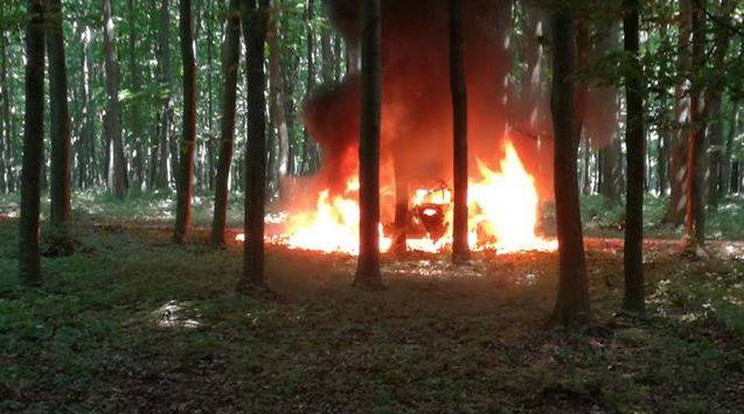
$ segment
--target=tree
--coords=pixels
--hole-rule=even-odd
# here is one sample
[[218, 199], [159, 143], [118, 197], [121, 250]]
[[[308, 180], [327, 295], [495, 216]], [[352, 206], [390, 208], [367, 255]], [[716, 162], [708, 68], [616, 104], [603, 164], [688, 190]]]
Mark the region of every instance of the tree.
[[26, 32], [25, 106], [22, 168], [20, 229], [19, 242], [20, 278], [23, 283], [30, 286], [38, 286], [42, 283], [39, 231], [40, 193], [41, 167], [43, 160], [44, 100], [44, 31], [45, 21], [43, 0], [28, 0], [28, 13], [29, 17]]
[[377, 289], [381, 287], [379, 239], [380, 208], [379, 191], [379, 163], [382, 89], [381, 58], [380, 0], [363, 0], [361, 7], [362, 12], [361, 51], [362, 63], [361, 80], [362, 90], [360, 143], [359, 147], [360, 209], [360, 248], [357, 271], [354, 284], [362, 288]]
[[115, 196], [120, 199], [125, 198], [126, 188], [126, 162], [122, 137], [120, 104], [119, 99], [119, 75], [118, 58], [116, 48], [116, 37], [112, 15], [111, 0], [103, 0], [103, 8], [104, 26], [103, 30], [106, 80], [106, 90], [108, 97], [108, 103], [106, 108], [105, 127], [110, 165], [107, 166], [109, 173], [109, 184]]
[[[687, 159], [687, 172], [685, 234], [688, 249], [700, 253], [705, 241], [705, 216], [704, 193], [706, 137], [706, 127], [704, 118], [705, 110], [705, 102], [702, 81], [698, 76], [691, 76], [689, 119], [689, 139]], [[705, 63], [705, 5], [703, 0], [693, 0], [692, 19], [692, 65], [697, 70], [703, 68]]]
[[643, 90], [643, 75], [639, 57], [640, 45], [640, 0], [623, 0], [625, 10], [624, 23], [625, 50], [629, 55], [630, 60], [626, 70], [627, 127], [626, 132], [627, 160], [627, 180], [626, 219], [624, 253], [625, 294], [623, 308], [628, 311], [641, 313], [645, 311], [643, 255], [643, 208], [645, 173], [645, 144]]
[[675, 115], [677, 130], [670, 146], [670, 163], [669, 167], [670, 195], [665, 222], [678, 225], [684, 221], [684, 212], [687, 203], [685, 199], [685, 188], [688, 174], [687, 167], [688, 137], [688, 130], [690, 107], [690, 103], [688, 87], [684, 79], [691, 69], [690, 52], [690, 45], [692, 0], [680, 0], [678, 17], [679, 23], [677, 44], [678, 48], [677, 69], [679, 78], [675, 92]]
[[264, 268], [265, 251], [264, 230], [266, 176], [266, 103], [265, 92], [266, 82], [264, 70], [265, 46], [267, 31], [269, 0], [259, 0], [258, 8], [255, 0], [247, 0], [242, 8], [244, 42], [246, 51], [248, 91], [247, 98], [247, 127], [245, 179], [245, 231], [243, 276], [238, 287], [239, 292], [245, 292], [252, 287], [265, 287]]
[[288, 175], [289, 153], [289, 132], [283, 97], [284, 93], [284, 88], [280, 64], [280, 53], [279, 40], [280, 32], [278, 16], [274, 16], [271, 20], [270, 27], [268, 31], [269, 61], [270, 85], [270, 107], [272, 122], [276, 130], [276, 135], [278, 139], [279, 149], [276, 166], [276, 174], [280, 181]]
[[153, 163], [152, 170], [152, 187], [159, 188], [167, 188], [169, 183], [168, 166], [170, 150], [170, 144], [172, 140], [171, 132], [173, 120], [172, 91], [172, 79], [170, 47], [170, 0], [161, 0], [160, 15], [159, 42], [158, 62], [160, 87], [162, 92], [158, 142], [155, 151], [157, 158]]
[[183, 115], [182, 138], [179, 154], [179, 169], [177, 183], [177, 206], [174, 239], [178, 244], [183, 242], [191, 223], [191, 201], [193, 197], [194, 185], [194, 157], [196, 141], [196, 113], [197, 109], [196, 70], [196, 64], [194, 46], [194, 34], [192, 24], [192, 7], [191, 0], [179, 0], [180, 21], [179, 27], [183, 69]]
[[574, 41], [576, 30], [573, 14], [568, 5], [556, 6], [552, 18], [553, 46], [553, 83], [551, 103], [553, 115], [555, 150], [554, 166], [557, 233], [559, 244], [559, 289], [553, 317], [553, 321], [566, 325], [584, 322], [590, 318], [590, 307], [580, 211], [577, 166], [579, 135], [575, 117], [574, 84], [576, 53]]
[[453, 229], [453, 261], [458, 262], [468, 261], [470, 254], [468, 240], [468, 126], [467, 99], [467, 89], [464, 64], [464, 52], [463, 5], [462, 0], [450, 0], [450, 63], [453, 116], [454, 161], [453, 165], [454, 177], [454, 206]]
[[71, 176], [70, 117], [68, 103], [67, 70], [62, 22], [62, 8], [60, 0], [47, 0], [48, 20], [48, 29], [46, 34], [47, 50], [49, 57], [51, 136], [51, 185], [50, 189], [51, 207], [51, 221], [56, 233], [55, 237], [59, 236], [63, 239], [67, 237], [69, 222], [71, 218]]
[[224, 78], [222, 103], [221, 136], [222, 141], [217, 170], [217, 176], [215, 182], [215, 207], [212, 228], [212, 243], [216, 246], [221, 246], [225, 244], [225, 235], [227, 211], [228, 189], [229, 176], [234, 150], [237, 91], [237, 84], [239, 75], [240, 45], [240, 0], [229, 0], [225, 40], [223, 46], [223, 54], [222, 71]]
[[135, 153], [132, 161], [134, 181], [134, 186], [137, 190], [141, 190], [145, 182], [144, 165], [144, 155], [142, 147], [142, 142], [144, 138], [141, 101], [142, 77], [140, 66], [137, 60], [137, 38], [136, 11], [137, 9], [136, 0], [127, 0], [127, 5], [129, 21], [129, 54], [128, 58], [129, 70], [129, 85], [131, 92], [134, 96], [129, 115], [131, 136]]
[[[710, 123], [709, 133], [710, 137], [710, 162], [709, 169], [710, 175], [707, 201], [710, 208], [715, 211], [718, 207], [720, 198], [723, 194], [725, 179], [723, 166], [724, 162], [722, 157], [724, 146], [724, 129], [722, 105], [726, 77], [721, 76], [714, 76], [712, 82], [707, 91], [707, 103], [706, 108], [707, 118]], [[720, 73], [723, 69], [724, 63], [729, 47], [732, 34], [730, 28], [731, 20], [736, 4], [734, 0], [722, 0], [720, 10], [716, 20], [716, 25], [714, 45], [714, 51], [712, 57], [711, 67], [715, 73]]]

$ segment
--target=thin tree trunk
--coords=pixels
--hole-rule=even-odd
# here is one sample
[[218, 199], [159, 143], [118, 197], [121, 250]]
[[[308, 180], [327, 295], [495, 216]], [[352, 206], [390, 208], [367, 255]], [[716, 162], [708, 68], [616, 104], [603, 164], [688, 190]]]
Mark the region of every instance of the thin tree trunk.
[[392, 249], [395, 254], [404, 254], [407, 250], [407, 233], [409, 221], [409, 206], [410, 196], [409, 191], [408, 172], [405, 166], [405, 162], [402, 151], [395, 151], [393, 155], [393, 164], [395, 184], [395, 210], [394, 225], [395, 231]]
[[360, 145], [359, 149], [360, 207], [360, 251], [354, 284], [362, 288], [376, 289], [382, 286], [380, 266], [379, 225], [380, 221], [379, 178], [379, 162], [381, 119], [382, 84], [381, 67], [381, 43], [380, 0], [363, 0], [361, 5], [362, 17], [362, 49], [361, 53], [362, 57], [361, 88], [362, 86]]
[[268, 42], [270, 53], [269, 58], [270, 80], [270, 91], [271, 99], [270, 108], [272, 112], [272, 119], [277, 132], [279, 146], [277, 170], [279, 181], [283, 180], [288, 175], [289, 153], [289, 133], [286, 114], [284, 107], [284, 87], [281, 70], [280, 63], [279, 32], [278, 19], [274, 19], [271, 24], [268, 34]]
[[645, 141], [643, 75], [639, 58], [640, 46], [640, 7], [639, 0], [624, 0], [623, 5], [625, 9], [624, 23], [625, 43], [625, 50], [633, 59], [626, 72], [627, 127], [626, 131], [627, 167], [626, 226], [625, 230], [624, 259], [625, 292], [623, 307], [628, 312], [645, 313], [644, 275], [643, 262], [643, 212], [645, 161]]
[[168, 171], [169, 167], [171, 134], [171, 127], [173, 118], [172, 97], [172, 83], [170, 48], [170, 9], [169, 4], [170, 0], [162, 0], [160, 10], [160, 33], [159, 56], [160, 78], [161, 88], [165, 89], [162, 105], [160, 124], [160, 136], [158, 140], [158, 156], [157, 179], [156, 186], [161, 189], [169, 187], [169, 176]]
[[[705, 103], [702, 83], [696, 79], [691, 79], [690, 102], [690, 129], [687, 165], [688, 172], [687, 177], [686, 196], [687, 200], [685, 226], [685, 233], [688, 249], [695, 251], [703, 247], [705, 242], [705, 211], [704, 198], [705, 176], [706, 127], [704, 118], [705, 110]], [[696, 0], [693, 5], [692, 18], [692, 31], [693, 35], [692, 48], [692, 68], [702, 68], [705, 63], [705, 25], [704, 4], [703, 0]]]
[[453, 111], [453, 140], [454, 204], [453, 227], [453, 261], [459, 263], [467, 261], [470, 256], [468, 233], [468, 123], [467, 89], [464, 62], [464, 23], [463, 0], [449, 0], [450, 14], [450, 76]]
[[[307, 85], [306, 83], [307, 96], [309, 96], [314, 92], [316, 80], [315, 59], [314, 55], [315, 51], [314, 27], [313, 25], [315, 4], [314, 6], [314, 0], [308, 0], [306, 13], [307, 23], [307, 38], [306, 42], [307, 52]], [[306, 128], [302, 148], [300, 174], [308, 174], [312, 168], [313, 159], [315, 154], [313, 150], [314, 144]]]
[[575, 93], [574, 81], [576, 53], [574, 43], [576, 28], [571, 11], [565, 6], [554, 11], [552, 25], [554, 45], [552, 107], [554, 123], [555, 155], [554, 165], [557, 232], [559, 243], [559, 289], [553, 317], [554, 321], [566, 325], [584, 322], [590, 318], [590, 307], [580, 211], [577, 163], [579, 133], [576, 123], [574, 103]]
[[[706, 92], [707, 108], [706, 106], [707, 118], [711, 123], [710, 130], [709, 170], [710, 174], [707, 196], [708, 205], [713, 211], [717, 210], [723, 187], [722, 156], [724, 145], [724, 131], [722, 103], [726, 77], [716, 76]], [[733, 0], [722, 0], [720, 12], [716, 22], [715, 43], [712, 66], [714, 73], [720, 73], [723, 68], [733, 32], [729, 28], [734, 10], [737, 2]]]
[[124, 154], [121, 123], [121, 115], [119, 99], [119, 74], [118, 59], [116, 49], [116, 38], [112, 16], [111, 0], [103, 0], [104, 31], [103, 29], [106, 79], [106, 86], [108, 101], [105, 118], [107, 142], [110, 142], [112, 154], [112, 169], [109, 173], [109, 183], [115, 197], [123, 199], [126, 193], [126, 160]]
[[140, 66], [137, 60], [137, 27], [135, 23], [136, 19], [136, 0], [127, 0], [128, 15], [130, 22], [129, 45], [129, 63], [130, 87], [131, 91], [135, 96], [130, 113], [130, 129], [135, 153], [133, 159], [134, 186], [137, 190], [141, 190], [144, 182], [145, 184], [145, 159], [142, 147], [142, 143], [144, 139], [143, 129], [144, 125], [142, 119], [141, 99], [140, 95], [142, 87], [142, 76]]
[[739, 120], [739, 101], [736, 99], [731, 102], [731, 111], [729, 119], [729, 128], [727, 132], [725, 150], [722, 166], [722, 185], [720, 197], [724, 197], [733, 192], [732, 190], [731, 181], [732, 161], [734, 146], [734, 138], [736, 134]]
[[180, 20], [179, 27], [183, 69], [183, 113], [182, 140], [180, 146], [179, 170], [177, 181], [177, 194], [176, 217], [174, 239], [176, 243], [183, 243], [191, 224], [191, 205], [194, 188], [194, 157], [196, 141], [196, 107], [197, 103], [196, 70], [194, 43], [194, 36], [192, 24], [192, 0], [180, 0], [179, 4], [180, 14]]
[[265, 287], [264, 267], [265, 257], [264, 230], [266, 175], [266, 103], [265, 92], [266, 82], [264, 68], [269, 0], [259, 0], [259, 5], [256, 9], [256, 0], [248, 0], [242, 11], [244, 40], [246, 47], [248, 94], [246, 102], [247, 106], [247, 123], [245, 193], [245, 232], [243, 276], [237, 290], [244, 293], [252, 287]]
[[42, 281], [39, 238], [40, 228], [39, 214], [40, 210], [40, 185], [41, 165], [43, 161], [44, 99], [44, 30], [45, 22], [43, 0], [29, 0], [28, 5], [29, 18], [26, 31], [25, 109], [23, 161], [22, 169], [20, 229], [19, 241], [20, 277], [23, 283], [30, 286], [40, 286]]
[[51, 177], [50, 198], [51, 222], [55, 230], [56, 236], [65, 239], [68, 235], [68, 228], [71, 217], [71, 152], [70, 131], [71, 127], [68, 103], [67, 77], [62, 20], [62, 8], [60, 0], [47, 0], [47, 11], [48, 29], [46, 33], [47, 51], [49, 57], [51, 136]]
[[212, 243], [216, 246], [221, 246], [225, 244], [225, 233], [226, 225], [229, 177], [234, 150], [237, 91], [237, 84], [239, 75], [240, 45], [240, 0], [230, 0], [227, 18], [226, 33], [223, 49], [222, 73], [224, 78], [223, 91], [221, 127], [221, 146], [215, 183], [215, 207], [212, 228]]
[[7, 71], [7, 50], [9, 46], [6, 43], [6, 38], [4, 33], [0, 33], [0, 194], [6, 193], [10, 192], [9, 185], [10, 175], [8, 166], [11, 162], [9, 147], [12, 137], [10, 133], [9, 111], [5, 111], [6, 103], [9, 99], [10, 92], [9, 89]]

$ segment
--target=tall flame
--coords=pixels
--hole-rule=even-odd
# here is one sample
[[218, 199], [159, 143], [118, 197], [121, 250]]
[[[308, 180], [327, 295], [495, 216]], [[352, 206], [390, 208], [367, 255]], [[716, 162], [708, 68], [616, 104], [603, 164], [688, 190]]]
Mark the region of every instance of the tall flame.
[[[528, 173], [510, 141], [505, 143], [505, 155], [500, 164], [500, 172], [495, 172], [478, 159], [478, 163], [481, 179], [469, 183], [469, 241], [474, 250], [493, 250], [500, 253], [534, 250], [547, 251], [557, 249], [557, 242], [545, 240], [536, 235], [539, 210], [539, 200], [533, 176]], [[286, 225], [284, 234], [273, 239], [292, 248], [328, 252], [358, 253], [360, 215], [358, 201], [359, 180], [356, 176], [348, 180], [346, 191], [341, 195], [332, 195], [328, 189], [318, 193], [315, 209], [291, 215]], [[413, 206], [430, 205], [441, 207], [447, 223], [452, 223], [452, 192], [447, 189], [420, 189], [414, 192]], [[408, 238], [408, 249], [417, 251], [436, 252], [440, 251], [452, 244], [452, 231], [450, 225], [444, 236], [434, 239], [430, 237]], [[380, 251], [385, 252], [391, 248], [392, 240], [380, 225]], [[440, 214], [435, 209], [425, 208], [421, 214], [426, 215]]]

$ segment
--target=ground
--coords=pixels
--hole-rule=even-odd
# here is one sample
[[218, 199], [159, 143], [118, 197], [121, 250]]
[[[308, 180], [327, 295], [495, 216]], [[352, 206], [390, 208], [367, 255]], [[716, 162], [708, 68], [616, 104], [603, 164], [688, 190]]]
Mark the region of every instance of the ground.
[[0, 220], [0, 412], [408, 413], [741, 413], [744, 399], [744, 244], [733, 242], [712, 242], [712, 259], [698, 262], [681, 254], [678, 242], [657, 240], [647, 243], [645, 256], [650, 315], [641, 321], [617, 315], [623, 293], [621, 242], [594, 238], [587, 242], [594, 322], [573, 332], [548, 325], [556, 288], [556, 255], [549, 253], [478, 257], [467, 266], [452, 268], [442, 256], [414, 255], [404, 260], [384, 259], [385, 292], [368, 293], [350, 287], [354, 268], [353, 258], [269, 248], [268, 282], [275, 295], [260, 293], [244, 296], [233, 293], [242, 264], [238, 246], [216, 251], [206, 245], [207, 231], [196, 231], [193, 243], [181, 248], [172, 244], [164, 221], [139, 222], [138, 210], [108, 202], [98, 213], [78, 200], [75, 236], [80, 244], [74, 256], [44, 258], [46, 285], [39, 291], [28, 291], [17, 285], [17, 222], [12, 217]]

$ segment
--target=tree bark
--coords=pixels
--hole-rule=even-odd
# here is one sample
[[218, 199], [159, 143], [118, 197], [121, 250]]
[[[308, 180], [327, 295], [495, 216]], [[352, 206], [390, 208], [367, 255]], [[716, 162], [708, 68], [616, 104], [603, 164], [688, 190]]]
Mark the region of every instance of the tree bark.
[[[307, 38], [306, 42], [307, 52], [307, 79], [306, 88], [307, 96], [311, 96], [315, 89], [316, 83], [316, 78], [315, 59], [314, 55], [315, 51], [315, 43], [313, 25], [315, 6], [314, 0], [308, 0], [306, 13], [307, 25]], [[313, 169], [314, 149], [314, 143], [306, 127], [305, 131], [301, 155], [300, 174], [307, 174]]]
[[552, 108], [554, 124], [555, 154], [554, 165], [557, 232], [559, 244], [559, 289], [553, 317], [554, 322], [566, 325], [585, 322], [590, 318], [590, 307], [580, 211], [577, 166], [579, 135], [574, 110], [575, 88], [574, 83], [576, 54], [574, 42], [576, 29], [572, 13], [568, 7], [560, 7], [553, 12], [552, 25], [554, 46], [553, 61], [553, 73]]
[[126, 194], [126, 163], [122, 136], [120, 103], [119, 102], [119, 71], [116, 47], [116, 37], [112, 15], [111, 0], [103, 0], [104, 33], [104, 46], [106, 81], [106, 89], [108, 97], [105, 120], [107, 141], [111, 147], [108, 151], [112, 154], [111, 165], [109, 172], [109, 184], [116, 198], [123, 199]]
[[239, 75], [240, 45], [240, 0], [230, 0], [227, 18], [226, 35], [223, 47], [223, 54], [222, 71], [224, 79], [222, 105], [221, 132], [221, 146], [215, 183], [215, 207], [212, 228], [212, 243], [216, 246], [221, 246], [225, 244], [225, 232], [226, 226], [229, 176], [234, 150], [237, 91], [237, 84]]
[[71, 217], [71, 154], [70, 131], [71, 127], [68, 103], [67, 68], [65, 57], [64, 37], [62, 23], [62, 8], [60, 0], [47, 0], [47, 25], [48, 29], [46, 33], [47, 50], [49, 61], [50, 90], [51, 170], [50, 205], [52, 225], [55, 229], [55, 237], [66, 238], [68, 234], [68, 228]]
[[638, 313], [645, 313], [643, 254], [643, 213], [645, 162], [646, 145], [645, 140], [643, 74], [639, 56], [640, 48], [640, 0], [623, 0], [624, 14], [625, 51], [633, 58], [625, 73], [627, 112], [626, 144], [627, 150], [627, 184], [624, 256], [625, 292], [623, 304], [623, 310]]
[[[704, 117], [705, 111], [705, 102], [702, 83], [694, 77], [691, 81], [690, 98], [690, 130], [688, 147], [686, 196], [687, 200], [685, 226], [685, 233], [688, 250], [695, 251], [703, 247], [705, 242], [705, 211], [704, 198], [705, 176], [706, 126]], [[705, 29], [704, 0], [694, 0], [692, 15], [692, 67], [700, 69], [704, 67], [705, 61]]]
[[7, 61], [8, 47], [6, 43], [6, 37], [4, 33], [0, 33], [0, 194], [11, 192], [9, 183], [10, 177], [8, 165], [11, 163], [10, 150], [10, 142], [12, 138], [10, 134], [9, 110], [5, 110], [10, 93], [9, 89]]
[[277, 133], [279, 147], [277, 169], [277, 173], [280, 183], [288, 175], [289, 153], [289, 130], [284, 105], [284, 86], [282, 77], [280, 61], [281, 55], [279, 44], [279, 32], [278, 19], [276, 18], [271, 21], [271, 26], [268, 33], [268, 42], [270, 53], [269, 58], [270, 80], [270, 97], [271, 95], [270, 109], [272, 113], [271, 117]]
[[[714, 76], [706, 94], [707, 105], [706, 109], [708, 122], [710, 122], [709, 181], [707, 196], [708, 205], [713, 211], [717, 210], [720, 198], [723, 192], [724, 175], [722, 170], [723, 162], [722, 156], [724, 145], [724, 131], [722, 103], [726, 77]], [[722, 0], [720, 12], [717, 18], [714, 45], [714, 52], [712, 58], [712, 68], [715, 73], [720, 73], [723, 69], [724, 62], [729, 48], [731, 37], [733, 33], [730, 29], [731, 19], [737, 2], [733, 0]]]
[[29, 20], [26, 29], [25, 108], [24, 125], [24, 140], [21, 191], [21, 204], [19, 246], [19, 273], [22, 283], [31, 286], [40, 286], [42, 281], [40, 251], [40, 187], [41, 166], [43, 161], [44, 101], [44, 31], [45, 21], [43, 0], [28, 0]]
[[136, 11], [137, 5], [135, 4], [136, 0], [127, 0], [128, 15], [130, 22], [129, 45], [129, 61], [130, 91], [135, 95], [130, 112], [130, 129], [135, 152], [132, 160], [133, 168], [134, 187], [138, 190], [142, 190], [143, 183], [145, 183], [145, 160], [142, 145], [144, 139], [141, 102], [142, 76], [140, 66], [137, 60], [137, 40]]
[[264, 263], [265, 259], [264, 230], [266, 174], [266, 100], [265, 96], [266, 82], [264, 68], [269, 0], [259, 0], [259, 4], [256, 8], [256, 0], [248, 0], [242, 11], [244, 41], [246, 45], [247, 77], [248, 84], [247, 109], [247, 129], [245, 175], [245, 235], [243, 276], [238, 287], [239, 292], [245, 292], [251, 287], [265, 287]]
[[[687, 165], [690, 101], [688, 87], [684, 82], [678, 82], [675, 93], [675, 113], [677, 130], [670, 147], [670, 163], [669, 167], [670, 195], [665, 222], [676, 225], [682, 224], [687, 203], [685, 191], [688, 173]], [[690, 38], [692, 30], [691, 24], [692, 0], [680, 0], [678, 47], [678, 56], [677, 69], [681, 78], [686, 78], [687, 74], [691, 69], [691, 61]]]
[[160, 38], [158, 63], [160, 68], [160, 80], [161, 86], [164, 90], [162, 103], [162, 108], [160, 114], [160, 134], [157, 151], [158, 157], [157, 170], [155, 186], [161, 189], [167, 188], [169, 184], [169, 177], [168, 168], [169, 168], [171, 133], [173, 117], [172, 98], [172, 79], [170, 45], [170, 0], [162, 0], [160, 10]]
[[453, 227], [453, 261], [457, 263], [468, 261], [470, 255], [468, 232], [468, 113], [466, 77], [464, 63], [464, 33], [463, 0], [449, 0], [450, 14], [450, 76], [453, 110], [453, 140], [454, 204]]
[[183, 71], [183, 115], [182, 138], [179, 154], [179, 169], [177, 183], [177, 194], [176, 217], [174, 239], [176, 243], [183, 243], [191, 224], [191, 204], [194, 188], [194, 157], [196, 141], [196, 107], [197, 103], [196, 66], [194, 43], [194, 37], [192, 21], [192, 0], [179, 0], [180, 21], [179, 26]]
[[361, 288], [376, 289], [381, 287], [379, 239], [380, 208], [379, 191], [379, 162], [381, 119], [382, 84], [381, 67], [381, 45], [380, 0], [363, 0], [361, 6], [362, 13], [361, 26], [362, 63], [361, 82], [362, 93], [361, 102], [361, 118], [359, 156], [360, 200], [360, 251], [354, 284]]

